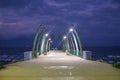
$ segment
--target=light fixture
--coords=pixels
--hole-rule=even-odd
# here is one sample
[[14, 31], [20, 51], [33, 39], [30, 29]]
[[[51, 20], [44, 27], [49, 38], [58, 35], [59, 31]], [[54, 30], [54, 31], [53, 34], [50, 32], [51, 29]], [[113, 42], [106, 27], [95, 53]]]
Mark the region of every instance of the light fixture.
[[69, 31], [72, 32], [73, 30], [73, 28], [70, 28]]
[[63, 39], [66, 39], [68, 37], [64, 36]]
[[47, 38], [48, 34], [48, 33], [46, 33], [45, 35]]
[[51, 38], [47, 39], [50, 41], [51, 41]]

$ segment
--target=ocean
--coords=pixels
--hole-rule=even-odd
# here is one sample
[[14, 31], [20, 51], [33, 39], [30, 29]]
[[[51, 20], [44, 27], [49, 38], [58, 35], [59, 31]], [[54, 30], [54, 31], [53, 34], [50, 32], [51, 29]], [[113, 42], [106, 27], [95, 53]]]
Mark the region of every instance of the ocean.
[[5, 65], [6, 64], [16, 62], [25, 60], [24, 59], [24, 52], [26, 51], [30, 51], [33, 49], [30, 47], [0, 47], [0, 62]]
[[109, 55], [120, 55], [120, 46], [115, 46], [111, 47], [83, 47], [83, 50], [87, 50], [92, 51], [93, 54], [97, 56], [95, 57], [103, 57]]

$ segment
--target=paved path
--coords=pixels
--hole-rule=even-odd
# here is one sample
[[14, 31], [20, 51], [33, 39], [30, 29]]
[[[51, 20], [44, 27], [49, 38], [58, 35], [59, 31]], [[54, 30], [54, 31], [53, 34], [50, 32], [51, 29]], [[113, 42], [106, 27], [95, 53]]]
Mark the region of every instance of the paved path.
[[92, 61], [85, 60], [75, 56], [71, 55], [67, 55], [63, 52], [59, 51], [50, 51], [47, 56], [41, 55], [39, 58], [28, 61], [19, 62], [12, 64], [8, 65], [8, 67], [7, 68], [0, 71], [0, 80], [120, 80], [120, 70], [115, 68], [111, 67], [111, 65], [103, 63]]

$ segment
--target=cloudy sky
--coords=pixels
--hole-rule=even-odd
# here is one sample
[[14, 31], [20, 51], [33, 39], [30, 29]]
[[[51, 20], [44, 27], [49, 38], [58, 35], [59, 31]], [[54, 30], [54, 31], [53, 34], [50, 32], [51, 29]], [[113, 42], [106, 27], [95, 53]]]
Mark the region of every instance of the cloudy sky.
[[42, 24], [50, 31], [55, 35], [54, 45], [57, 45], [59, 42], [58, 35], [65, 31], [69, 29], [72, 24], [77, 25], [77, 30], [81, 38], [81, 39], [83, 46], [120, 46], [120, 0], [0, 0], [0, 46], [31, 46], [33, 41], [34, 35], [36, 31], [39, 24]]

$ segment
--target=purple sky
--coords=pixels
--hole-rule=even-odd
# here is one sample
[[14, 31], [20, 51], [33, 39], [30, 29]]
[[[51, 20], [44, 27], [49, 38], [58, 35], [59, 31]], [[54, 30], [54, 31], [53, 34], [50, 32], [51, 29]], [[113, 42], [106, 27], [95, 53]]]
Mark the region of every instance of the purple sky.
[[42, 24], [50, 31], [55, 35], [54, 44], [55, 45], [59, 44], [59, 40], [57, 35], [61, 34], [63, 32], [68, 30], [72, 24], [77, 25], [77, 30], [79, 33], [83, 46], [120, 46], [120, 0], [0, 0], [0, 46], [31, 46], [33, 41], [33, 38], [39, 24]]

